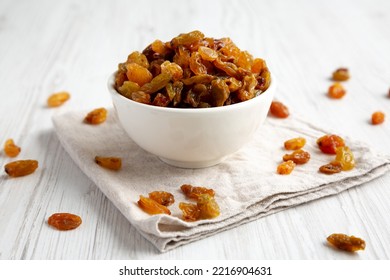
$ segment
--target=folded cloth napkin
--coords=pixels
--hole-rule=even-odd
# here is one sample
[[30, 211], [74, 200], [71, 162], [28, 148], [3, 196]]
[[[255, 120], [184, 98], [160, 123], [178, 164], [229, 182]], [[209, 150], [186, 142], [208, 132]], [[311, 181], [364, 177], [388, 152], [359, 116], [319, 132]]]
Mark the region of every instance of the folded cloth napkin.
[[[316, 139], [329, 132], [299, 118], [275, 119], [269, 117], [259, 129], [251, 142], [216, 166], [202, 169], [183, 169], [170, 166], [160, 160], [155, 156], [143, 150], [128, 137], [118, 122], [115, 111], [110, 109], [106, 122], [99, 125], [88, 125], [82, 121], [87, 112], [71, 112], [53, 117], [54, 126], [62, 145], [82, 171], [91, 179], [143, 236], [163, 252], [187, 243], [192, 242], [290, 207], [337, 193], [369, 181], [384, 174], [390, 167], [390, 157], [376, 154], [366, 145], [343, 136], [355, 156], [357, 164], [353, 170], [331, 175], [319, 174], [318, 167], [329, 162], [335, 157], [321, 153], [316, 144]], [[214, 219], [186, 222], [181, 219], [181, 211], [178, 206], [179, 202], [190, 202], [179, 189], [183, 183], [215, 189], [216, 200], [220, 207], [221, 215]], [[297, 165], [290, 175], [277, 175], [276, 169], [286, 151], [283, 145], [284, 141], [299, 136], [305, 137], [307, 141], [304, 149], [312, 155], [310, 161], [303, 165]], [[170, 206], [171, 216], [161, 214], [152, 216], [142, 211], [137, 204], [140, 195], [146, 196], [155, 189], [173, 193], [176, 202]], [[122, 158], [122, 168], [118, 171], [106, 170], [94, 163], [95, 155]]]

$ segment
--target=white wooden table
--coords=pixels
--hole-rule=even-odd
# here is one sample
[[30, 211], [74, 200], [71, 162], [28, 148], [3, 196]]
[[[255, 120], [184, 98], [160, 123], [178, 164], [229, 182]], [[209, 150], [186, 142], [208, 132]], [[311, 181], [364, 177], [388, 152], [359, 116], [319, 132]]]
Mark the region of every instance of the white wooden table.
[[[53, 129], [51, 119], [53, 115], [72, 110], [88, 110], [102, 106], [111, 107], [111, 101], [106, 89], [106, 78], [131, 51], [140, 50], [157, 38], [166, 41], [180, 33], [198, 29], [213, 38], [230, 37], [240, 48], [248, 50], [256, 56], [265, 58], [278, 81], [277, 98], [289, 106], [292, 115], [299, 113], [316, 122], [332, 128], [333, 132], [367, 142], [383, 154], [390, 154], [390, 99], [387, 95], [390, 87], [390, 0], [358, 0], [242, 1], [183, 1], [179, 0], [163, 1], [90, 1], [68, 0], [56, 1], [0, 0], [0, 145], [8, 138], [13, 138], [23, 149], [18, 159], [31, 158], [39, 160], [40, 168], [32, 175], [12, 180], [2, 171], [0, 178], [0, 259], [390, 259], [390, 174], [345, 192], [284, 211], [165, 253], [161, 254], [137, 232], [111, 203], [77, 167], [61, 146]], [[362, 237], [368, 242], [366, 250], [357, 254], [349, 254], [336, 251], [326, 245], [325, 237], [334, 232], [343, 232]], [[79, 213], [84, 221], [82, 227], [75, 231], [61, 232], [49, 228], [45, 221], [53, 212], [68, 212]], [[340, 66], [349, 67], [352, 77], [345, 85], [349, 93], [341, 100], [331, 100], [326, 95], [331, 73]], [[67, 89], [72, 95], [71, 100], [61, 108], [50, 109], [45, 106], [49, 93]], [[388, 120], [380, 126], [370, 126], [371, 113], [380, 109], [387, 114]], [[1, 166], [10, 161], [1, 151], [0, 156]]]

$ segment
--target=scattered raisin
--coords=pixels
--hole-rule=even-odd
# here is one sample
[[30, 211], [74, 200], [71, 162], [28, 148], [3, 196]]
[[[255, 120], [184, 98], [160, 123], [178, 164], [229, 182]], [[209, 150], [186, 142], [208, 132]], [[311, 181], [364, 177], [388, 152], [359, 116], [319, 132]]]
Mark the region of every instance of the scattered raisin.
[[338, 162], [334, 162], [334, 161], [332, 162], [327, 164], [320, 167], [319, 170], [322, 173], [330, 175], [331, 174], [340, 173], [342, 170], [341, 164]]
[[150, 198], [145, 197], [141, 195], [140, 196], [140, 200], [139, 198], [138, 204], [141, 209], [149, 214], [153, 215], [158, 214], [166, 214], [170, 215], [171, 213], [169, 209], [165, 206], [160, 204], [154, 200]]
[[68, 92], [62, 91], [64, 92], [58, 92], [51, 95], [49, 97], [47, 100], [47, 103], [48, 107], [56, 107], [60, 106], [68, 100], [70, 99], [70, 95]]
[[345, 144], [344, 140], [340, 136], [334, 135], [324, 135], [317, 140], [317, 143], [321, 151], [326, 154], [336, 154], [336, 149], [339, 147], [345, 146]]
[[302, 137], [300, 137], [296, 138], [290, 139], [284, 142], [284, 145], [285, 149], [290, 150], [297, 150], [302, 148], [306, 143], [306, 139]]
[[38, 168], [38, 161], [34, 160], [20, 160], [12, 162], [11, 162], [7, 164], [4, 166], [5, 170], [6, 173], [11, 177], [19, 177], [31, 174]]
[[207, 194], [213, 197], [215, 196], [215, 192], [213, 189], [209, 189], [204, 187], [195, 187], [191, 185], [187, 184], [185, 184], [181, 186], [181, 189], [186, 196], [186, 197], [194, 199], [198, 199], [199, 196], [203, 194]]
[[287, 118], [289, 115], [289, 111], [287, 107], [282, 103], [278, 101], [273, 101], [271, 104], [270, 111], [272, 115], [278, 118]]
[[385, 114], [383, 112], [377, 111], [372, 114], [371, 120], [373, 125], [383, 124], [382, 123], [384, 122], [385, 118]]
[[121, 158], [115, 157], [103, 157], [97, 156], [95, 157], [95, 161], [99, 166], [112, 170], [117, 170], [121, 169], [121, 167], [122, 163]]
[[328, 90], [328, 95], [330, 98], [337, 99], [341, 99], [346, 93], [346, 91], [343, 86], [339, 83], [335, 83], [331, 85]]
[[338, 233], [334, 233], [327, 237], [327, 241], [332, 245], [338, 249], [350, 252], [354, 252], [360, 250], [364, 250], [366, 246], [366, 244], [364, 240], [360, 238], [353, 236], [349, 236], [345, 234]]
[[354, 156], [352, 152], [348, 147], [344, 146], [342, 147], [338, 147], [336, 150], [336, 156], [335, 161], [339, 163], [340, 164], [343, 171], [347, 171], [352, 169], [354, 168], [356, 163], [355, 162]]
[[173, 204], [175, 202], [174, 197], [171, 193], [163, 191], [156, 191], [149, 193], [149, 198], [152, 199], [158, 203], [165, 206], [169, 206]]
[[104, 123], [107, 117], [107, 110], [104, 108], [97, 108], [87, 114], [87, 115], [84, 119], [84, 120], [86, 123], [94, 125]]
[[345, 81], [349, 79], [350, 77], [349, 70], [346, 68], [339, 68], [335, 70], [332, 75], [332, 79], [335, 81]]
[[293, 153], [284, 155], [283, 158], [284, 161], [288, 161], [291, 160], [296, 164], [303, 164], [307, 163], [310, 159], [310, 153], [309, 153], [306, 151], [299, 149], [300, 150], [295, 150]]
[[292, 172], [296, 165], [292, 160], [287, 160], [289, 161], [282, 162], [282, 163], [278, 165], [277, 169], [277, 173], [283, 175], [288, 175]]
[[49, 217], [48, 222], [49, 225], [59, 230], [65, 231], [66, 230], [72, 230], [80, 226], [82, 222], [82, 218], [74, 214], [66, 213], [55, 213]]
[[200, 216], [199, 214], [200, 219], [209, 219], [214, 218], [220, 215], [220, 210], [219, 206], [215, 200], [214, 197], [208, 194], [202, 194], [198, 196], [197, 205], [198, 208], [200, 212]]
[[183, 220], [190, 222], [196, 221], [200, 219], [200, 210], [197, 205], [198, 204], [180, 202], [179, 204], [179, 208], [180, 208], [183, 214], [182, 216]]
[[7, 139], [4, 145], [4, 151], [6, 155], [10, 157], [14, 157], [18, 156], [21, 150], [21, 148], [16, 145], [15, 144], [13, 140], [14, 139]]

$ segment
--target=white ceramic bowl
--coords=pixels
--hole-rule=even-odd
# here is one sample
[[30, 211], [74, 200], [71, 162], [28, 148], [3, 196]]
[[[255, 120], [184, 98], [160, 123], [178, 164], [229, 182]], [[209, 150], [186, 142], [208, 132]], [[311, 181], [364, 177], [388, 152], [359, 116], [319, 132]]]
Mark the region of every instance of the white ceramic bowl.
[[273, 78], [269, 88], [262, 94], [250, 100], [228, 106], [208, 108], [195, 108], [191, 109], [158, 107], [135, 102], [119, 94], [114, 88], [114, 74], [109, 77], [108, 86], [118, 118], [122, 126], [132, 140], [145, 150], [157, 156], [164, 162], [177, 167], [188, 168], [203, 168], [218, 164], [225, 158], [238, 150], [251, 139], [255, 132], [264, 121], [270, 108], [275, 89], [275, 82]]

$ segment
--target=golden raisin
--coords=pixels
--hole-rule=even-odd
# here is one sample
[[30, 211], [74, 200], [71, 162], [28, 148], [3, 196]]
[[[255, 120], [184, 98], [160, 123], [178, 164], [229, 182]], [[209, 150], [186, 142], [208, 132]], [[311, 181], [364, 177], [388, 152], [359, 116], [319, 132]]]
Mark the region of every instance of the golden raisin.
[[343, 86], [339, 83], [335, 83], [331, 85], [328, 90], [328, 95], [330, 98], [337, 99], [341, 99], [346, 93], [346, 91]]
[[349, 70], [346, 68], [337, 68], [332, 74], [332, 79], [335, 81], [345, 81], [349, 79], [350, 77]]
[[220, 210], [219, 206], [215, 200], [214, 197], [208, 194], [202, 194], [198, 196], [197, 205], [198, 208], [200, 212], [200, 219], [209, 219], [214, 218], [220, 215]]
[[263, 59], [259, 58], [255, 58], [253, 62], [251, 71], [254, 73], [256, 73], [260, 74], [262, 70], [266, 68], [267, 67], [265, 61]]
[[167, 54], [169, 52], [169, 48], [167, 48], [167, 47], [163, 42], [159, 40], [155, 40], [151, 45], [152, 50], [156, 53], [163, 55]]
[[80, 226], [82, 222], [82, 218], [74, 214], [66, 213], [55, 213], [49, 217], [48, 222], [49, 225], [59, 230], [65, 231], [66, 230], [72, 230]]
[[126, 66], [127, 70], [126, 74], [129, 81], [135, 82], [136, 83], [140, 86], [142, 86], [147, 83], [148, 83], [153, 79], [153, 75], [150, 73], [148, 69], [136, 63], [128, 63]]
[[117, 170], [121, 169], [121, 167], [122, 163], [121, 158], [115, 157], [103, 157], [97, 156], [95, 157], [95, 161], [99, 166], [112, 170]]
[[272, 115], [278, 118], [287, 118], [289, 115], [289, 111], [287, 107], [282, 103], [278, 101], [273, 101], [271, 104], [270, 111]]
[[127, 71], [126, 64], [133, 63], [135, 63], [145, 68], [147, 68], [150, 66], [147, 58], [145, 55], [137, 51], [135, 51], [128, 55], [128, 57], [126, 63], [120, 64], [120, 68], [118, 69], [125, 70], [126, 73]]
[[341, 167], [343, 171], [347, 171], [353, 169], [355, 166], [355, 161], [354, 156], [352, 152], [348, 147], [344, 146], [345, 147], [338, 147], [336, 150], [336, 156], [335, 161], [339, 163], [340, 163]]
[[383, 112], [377, 111], [372, 114], [371, 120], [373, 125], [377, 125], [383, 123], [385, 119], [385, 114]]
[[208, 61], [213, 61], [218, 58], [218, 52], [210, 48], [202, 46], [200, 46], [198, 50], [199, 54], [200, 54], [202, 59]]
[[306, 139], [302, 137], [300, 137], [296, 138], [290, 139], [284, 142], [284, 145], [285, 149], [290, 150], [297, 150], [302, 148], [306, 143]]
[[170, 102], [170, 101], [169, 97], [166, 96], [158, 92], [154, 99], [152, 103], [152, 105], [157, 106], [163, 107], [167, 107]]
[[4, 166], [5, 170], [6, 173], [11, 177], [19, 177], [28, 175], [33, 173], [38, 167], [38, 161], [34, 160], [19, 160], [17, 161], [11, 162], [7, 164]]
[[59, 92], [51, 94], [47, 100], [47, 103], [48, 107], [56, 107], [60, 106], [68, 100], [70, 99], [70, 95], [68, 92], [62, 91], [64, 92]]
[[182, 214], [182, 219], [189, 222], [196, 221], [200, 219], [200, 210], [197, 205], [198, 204], [180, 202], [179, 205], [180, 210], [181, 208]]
[[16, 145], [15, 144], [13, 140], [14, 139], [7, 139], [4, 145], [4, 151], [7, 156], [12, 157], [17, 157], [21, 150], [21, 148]]
[[163, 191], [156, 191], [149, 193], [149, 198], [152, 199], [158, 203], [165, 206], [169, 206], [173, 204], [175, 202], [174, 197], [171, 193]]
[[310, 154], [306, 151], [299, 149], [300, 150], [295, 150], [293, 153], [284, 155], [283, 157], [283, 161], [287, 161], [291, 160], [296, 164], [303, 164], [307, 163], [310, 159]]
[[325, 135], [317, 139], [317, 143], [321, 151], [326, 154], [336, 154], [336, 149], [339, 147], [345, 146], [345, 144], [344, 139], [339, 136], [335, 135]]
[[327, 241], [332, 245], [338, 249], [350, 252], [354, 252], [360, 250], [364, 250], [366, 246], [366, 244], [364, 240], [360, 238], [353, 236], [349, 236], [345, 234], [338, 233], [334, 233], [327, 237]]
[[107, 117], [107, 110], [104, 108], [98, 108], [88, 113], [84, 119], [85, 122], [89, 124], [93, 124], [94, 125], [104, 123]]
[[328, 175], [338, 173], [340, 173], [342, 170], [341, 164], [338, 162], [334, 162], [334, 161], [330, 163], [322, 166], [319, 169], [320, 172]]
[[158, 214], [166, 214], [170, 215], [171, 213], [169, 209], [165, 206], [160, 204], [154, 200], [150, 198], [145, 197], [141, 195], [140, 196], [140, 200], [139, 198], [138, 204], [141, 209], [149, 214], [153, 215]]
[[175, 81], [176, 81], [180, 80], [183, 76], [183, 71], [181, 67], [177, 64], [173, 62], [166, 61], [161, 64], [161, 73], [168, 73], [172, 76], [172, 80]]
[[215, 192], [213, 189], [209, 189], [204, 187], [195, 187], [191, 185], [187, 184], [185, 184], [181, 186], [181, 189], [186, 196], [186, 197], [194, 199], [198, 199], [199, 196], [203, 194], [207, 194], [213, 197], [215, 196]]
[[292, 160], [287, 160], [289, 161], [282, 162], [282, 163], [278, 165], [277, 169], [277, 173], [283, 175], [288, 175], [292, 172], [296, 165]]

